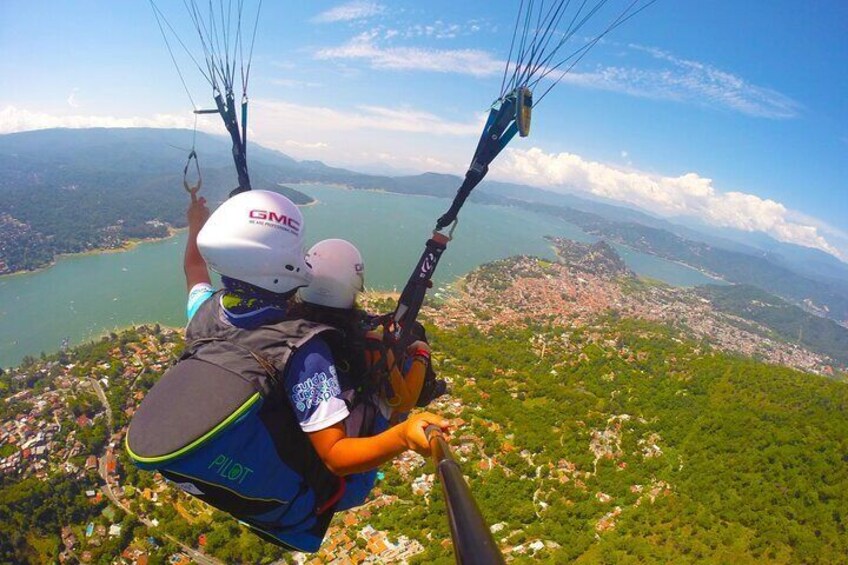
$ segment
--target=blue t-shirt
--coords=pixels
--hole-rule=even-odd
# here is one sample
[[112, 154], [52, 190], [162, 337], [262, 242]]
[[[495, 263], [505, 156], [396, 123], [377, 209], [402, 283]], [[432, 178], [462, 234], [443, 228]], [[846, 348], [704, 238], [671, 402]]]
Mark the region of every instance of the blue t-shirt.
[[[344, 398], [351, 395], [352, 391], [344, 391], [341, 386], [330, 348], [324, 340], [315, 336], [295, 352], [289, 360], [284, 378], [284, 386], [291, 405], [302, 429], [306, 432], [315, 432], [329, 427], [347, 418], [350, 412]], [[248, 329], [262, 324], [282, 320], [285, 315], [285, 309], [274, 306], [261, 305], [255, 308], [240, 308], [237, 312], [232, 309], [228, 309], [222, 304], [228, 322], [237, 327]], [[215, 291], [209, 283], [201, 283], [194, 286], [189, 293], [187, 304], [187, 315], [189, 322], [202, 303], [212, 297]]]

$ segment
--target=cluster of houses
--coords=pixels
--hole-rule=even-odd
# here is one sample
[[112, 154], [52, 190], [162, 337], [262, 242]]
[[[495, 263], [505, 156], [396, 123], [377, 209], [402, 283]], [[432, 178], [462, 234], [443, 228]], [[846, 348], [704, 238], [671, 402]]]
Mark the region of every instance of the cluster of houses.
[[59, 465], [66, 474], [81, 476], [81, 470], [69, 460], [83, 454], [85, 447], [75, 439], [75, 432], [71, 429], [61, 442], [55, 439], [62, 430], [63, 422], [67, 425], [73, 419], [63, 399], [63, 391], [47, 388], [38, 394], [30, 390], [23, 390], [5, 399], [5, 403], [20, 402], [29, 409], [21, 413], [12, 415], [0, 424], [0, 475], [8, 475], [23, 478], [30, 476], [46, 480], [52, 464]]
[[375, 529], [368, 521], [371, 516], [381, 508], [398, 502], [397, 497], [384, 494], [375, 488], [374, 498], [364, 505], [342, 514], [341, 524], [331, 526], [319, 552], [311, 555], [296, 553], [293, 560], [300, 565], [352, 565], [408, 562], [411, 557], [424, 551], [424, 547], [417, 541], [401, 535], [393, 539], [388, 532]]
[[[719, 349], [758, 358], [770, 363], [782, 365], [817, 374], [833, 375], [835, 371], [831, 360], [796, 344], [773, 339], [769, 330], [749, 320], [718, 311], [708, 301], [689, 289], [673, 287], [648, 285], [635, 291], [627, 286], [633, 275], [610, 269], [604, 262], [552, 263], [532, 257], [514, 257], [483, 268], [467, 276], [462, 287], [456, 289], [454, 297], [440, 304], [437, 310], [425, 307], [424, 312], [447, 328], [471, 325], [485, 331], [498, 326], [517, 326], [528, 320], [547, 320], [553, 325], [569, 328], [580, 328], [592, 323], [601, 315], [609, 311], [615, 311], [626, 317], [650, 320], [683, 328], [697, 338], [705, 338]], [[493, 282], [492, 268], [497, 271], [497, 280]], [[596, 273], [591, 267], [598, 263]]]

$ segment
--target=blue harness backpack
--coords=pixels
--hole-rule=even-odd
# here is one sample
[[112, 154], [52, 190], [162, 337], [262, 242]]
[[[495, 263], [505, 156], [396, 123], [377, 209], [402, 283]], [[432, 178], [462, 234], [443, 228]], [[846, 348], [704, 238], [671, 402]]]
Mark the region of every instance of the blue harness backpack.
[[218, 293], [203, 303], [186, 331], [187, 348], [178, 362], [169, 369], [149, 392], [132, 419], [126, 438], [126, 450], [139, 468], [158, 472], [184, 491], [221, 510], [230, 513], [263, 538], [288, 549], [313, 552], [319, 548], [345, 487], [345, 480], [329, 471], [300, 427], [281, 386], [286, 365], [293, 352], [319, 334], [335, 351], [340, 335], [334, 328], [302, 320], [288, 320], [245, 331], [224, 322]]

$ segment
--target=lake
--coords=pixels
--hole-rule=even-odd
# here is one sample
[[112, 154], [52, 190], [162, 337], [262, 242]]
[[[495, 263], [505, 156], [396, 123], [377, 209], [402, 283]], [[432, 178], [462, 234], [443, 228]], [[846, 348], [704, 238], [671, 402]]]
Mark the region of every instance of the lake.
[[[186, 292], [182, 268], [185, 231], [170, 239], [141, 244], [127, 251], [61, 258], [52, 268], [37, 272], [0, 278], [0, 367], [14, 366], [26, 355], [57, 351], [66, 338], [72, 346], [113, 330], [134, 324], [153, 323], [179, 327], [185, 323], [184, 304]], [[303, 209], [308, 244], [333, 236], [348, 239], [358, 246], [366, 259], [366, 283], [369, 288], [389, 290], [402, 287], [415, 264], [438, 216], [444, 212], [450, 202], [443, 199], [365, 191], [355, 191], [319, 185], [297, 187], [319, 201]], [[595, 240], [577, 227], [557, 219], [514, 208], [481, 205], [472, 202], [463, 208], [455, 237], [444, 254], [435, 277], [436, 286], [447, 284], [484, 262], [519, 254], [553, 258], [553, 253], [542, 236], [553, 235], [588, 242]], [[627, 249], [619, 250], [633, 272], [680, 286], [691, 286], [715, 281], [685, 266]]]

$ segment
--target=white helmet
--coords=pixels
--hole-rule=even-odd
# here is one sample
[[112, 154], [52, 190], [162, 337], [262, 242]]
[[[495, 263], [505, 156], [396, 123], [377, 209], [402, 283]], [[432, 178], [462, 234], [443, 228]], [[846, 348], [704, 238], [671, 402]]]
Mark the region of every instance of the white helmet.
[[340, 239], [327, 239], [316, 244], [308, 251], [307, 260], [312, 268], [313, 280], [308, 286], [299, 290], [299, 296], [305, 302], [329, 307], [347, 309], [353, 307], [358, 292], [364, 291], [364, 262], [358, 249], [348, 241]]
[[311, 273], [303, 248], [303, 218], [299, 209], [286, 197], [276, 192], [257, 190], [251, 190], [237, 195], [227, 200], [212, 214], [198, 234], [197, 243], [201, 254], [210, 268], [220, 274], [275, 293], [284, 293], [309, 284]]

